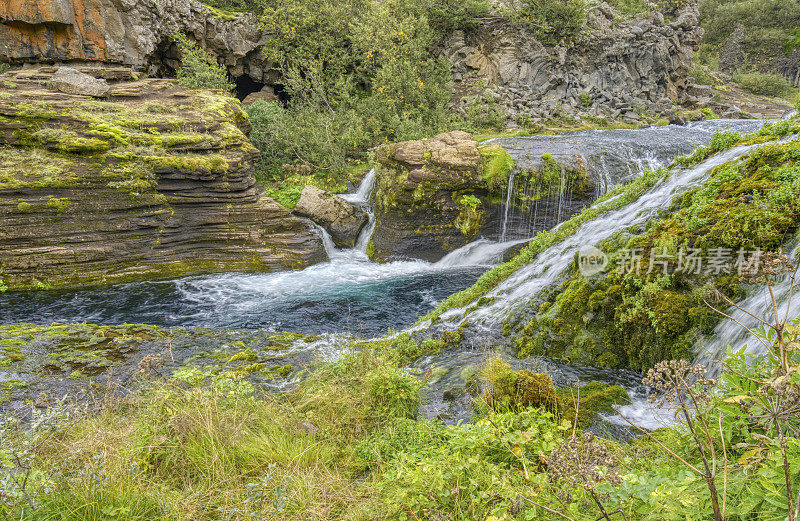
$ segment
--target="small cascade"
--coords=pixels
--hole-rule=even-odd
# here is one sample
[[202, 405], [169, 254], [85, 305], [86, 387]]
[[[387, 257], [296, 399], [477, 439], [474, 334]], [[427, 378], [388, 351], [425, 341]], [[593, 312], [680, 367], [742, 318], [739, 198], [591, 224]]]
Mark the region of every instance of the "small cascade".
[[[720, 371], [719, 362], [725, 359], [728, 346], [732, 347], [734, 351], [745, 348], [748, 353], [755, 355], [766, 355], [766, 347], [749, 333], [743, 326], [753, 330], [757, 329], [762, 325], [753, 315], [762, 318], [768, 322], [774, 322], [774, 311], [769, 287], [765, 284], [752, 286], [748, 295], [734, 306], [724, 311], [729, 317], [720, 322], [711, 334], [697, 342], [695, 348], [697, 355], [696, 361], [711, 367], [713, 371]], [[771, 288], [777, 304], [778, 314], [781, 319], [785, 317], [792, 319], [800, 316], [800, 297], [795, 290], [793, 295], [790, 276], [786, 275]], [[796, 262], [800, 253], [800, 240], [796, 237], [789, 249], [792, 262]]]
[[373, 167], [366, 175], [360, 184], [356, 192], [349, 194], [344, 194], [339, 197], [341, 197], [352, 204], [358, 205], [369, 204], [369, 200], [374, 189], [376, 178], [375, 170]]
[[504, 208], [504, 214], [500, 237], [500, 242], [504, 242], [506, 240], [507, 228], [509, 217], [509, 210], [513, 208], [512, 204], [514, 191], [515, 171], [513, 168], [509, 176], [506, 200]]
[[365, 262], [369, 261], [366, 251], [376, 225], [376, 218], [372, 207], [369, 201], [375, 185], [375, 169], [371, 169], [366, 175], [357, 189], [354, 193], [340, 195], [341, 198], [362, 209], [368, 216], [368, 222], [361, 230], [352, 249], [340, 249], [336, 247], [329, 233], [321, 227], [317, 227], [321, 234], [325, 250], [332, 262], [340, 261]]
[[481, 331], [491, 336], [496, 333], [495, 329], [514, 311], [522, 308], [544, 289], [552, 285], [560, 274], [567, 269], [578, 249], [584, 246], [597, 244], [619, 230], [643, 223], [669, 207], [675, 196], [701, 185], [714, 167], [738, 158], [748, 153], [752, 146], [740, 146], [721, 153], [690, 169], [674, 173], [657, 184], [633, 202], [617, 210], [609, 211], [584, 224], [572, 235], [540, 253], [535, 261], [523, 267], [486, 295], [492, 300], [490, 304], [469, 311], [468, 307], [449, 310], [441, 316], [436, 328], [454, 330], [466, 321], [476, 330], [471, 339], [475, 342], [485, 341], [486, 337]]
[[497, 242], [490, 241], [486, 239], [479, 239], [468, 244], [454, 251], [449, 253], [443, 258], [433, 265], [440, 269], [468, 266], [490, 266], [502, 261], [504, 255], [506, 251], [514, 246], [527, 242], [529, 239], [525, 238], [511, 241]]

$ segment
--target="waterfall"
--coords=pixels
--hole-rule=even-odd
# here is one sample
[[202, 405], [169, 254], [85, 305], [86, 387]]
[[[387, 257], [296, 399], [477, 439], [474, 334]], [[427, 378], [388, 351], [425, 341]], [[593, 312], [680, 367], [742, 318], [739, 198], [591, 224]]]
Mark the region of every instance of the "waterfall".
[[[696, 361], [712, 367], [715, 372], [719, 370], [719, 362], [725, 359], [728, 345], [735, 351], [745, 347], [748, 353], [755, 355], [766, 355], [766, 347], [749, 333], [743, 326], [753, 330], [757, 329], [762, 325], [752, 314], [774, 324], [774, 313], [769, 288], [766, 284], [751, 286], [747, 296], [729, 309], [723, 310], [730, 318], [723, 319], [708, 337], [699, 339], [695, 346]], [[772, 287], [772, 292], [778, 305], [779, 317], [788, 316], [789, 320], [800, 317], [800, 296], [792, 293], [791, 277], [787, 274]], [[800, 252], [800, 241], [796, 236], [789, 248], [791, 261], [796, 263]]]
[[340, 249], [336, 247], [329, 233], [321, 227], [317, 227], [321, 234], [324, 248], [331, 261], [342, 261], [365, 262], [369, 261], [366, 251], [376, 225], [376, 220], [372, 206], [369, 202], [375, 183], [375, 169], [373, 168], [366, 175], [355, 192], [340, 195], [341, 198], [358, 207], [368, 215], [368, 221], [359, 234], [352, 249]]
[[[506, 200], [504, 210], [504, 214], [500, 238], [500, 242], [504, 242], [506, 240], [507, 226], [509, 218], [509, 209], [512, 208], [512, 201], [514, 190], [515, 174], [515, 170], [512, 170], [509, 176]], [[513, 211], [512, 214], [513, 217]]]
[[360, 184], [356, 192], [348, 194], [344, 194], [339, 197], [341, 197], [352, 204], [360, 205], [361, 204], [368, 204], [373, 190], [374, 190], [376, 177], [375, 170], [373, 167], [366, 175]]
[[[671, 205], [674, 197], [701, 185], [716, 166], [736, 159], [748, 153], [752, 145], [736, 147], [721, 153], [688, 170], [674, 172], [644, 193], [633, 202], [617, 210], [611, 210], [582, 225], [570, 236], [540, 253], [534, 261], [518, 270], [486, 295], [492, 300], [489, 304], [470, 311], [468, 307], [452, 309], [442, 314], [436, 326], [446, 329], [455, 329], [466, 321], [477, 330], [492, 334], [514, 310], [521, 309], [544, 289], [552, 285], [560, 274], [567, 269], [579, 248], [588, 245], [595, 245], [620, 230], [646, 222]], [[477, 334], [473, 336], [475, 342], [482, 342], [486, 339]], [[420, 327], [426, 327], [430, 324], [421, 324]]]

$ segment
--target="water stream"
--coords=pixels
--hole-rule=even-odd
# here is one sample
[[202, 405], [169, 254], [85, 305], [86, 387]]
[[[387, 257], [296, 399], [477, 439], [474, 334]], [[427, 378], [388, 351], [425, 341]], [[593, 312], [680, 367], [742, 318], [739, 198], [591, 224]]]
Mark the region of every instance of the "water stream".
[[[9, 293], [0, 297], [0, 323], [88, 322], [101, 324], [144, 323], [168, 327], [201, 327], [223, 329], [290, 331], [312, 334], [347, 334], [369, 338], [409, 327], [448, 295], [472, 285], [485, 270], [503, 260], [504, 252], [529, 240], [543, 214], [552, 211], [557, 223], [568, 217], [572, 190], [562, 171], [556, 204], [549, 207], [534, 205], [530, 215], [516, 215], [513, 203], [514, 184], [523, 182], [512, 171], [496, 239], [481, 238], [451, 253], [436, 263], [414, 260], [378, 264], [371, 262], [365, 252], [376, 223], [369, 200], [375, 184], [374, 170], [366, 176], [356, 192], [342, 196], [368, 213], [369, 219], [352, 249], [337, 249], [326, 232], [320, 229], [330, 260], [298, 271], [258, 274], [233, 273], [188, 277], [176, 280], [142, 282], [95, 289]], [[484, 306], [453, 309], [443, 314], [436, 325], [424, 323], [413, 330], [430, 334], [468, 324], [464, 350], [418, 361], [418, 367], [426, 372], [435, 366], [445, 369], [440, 383], [431, 386], [433, 397], [423, 411], [430, 417], [442, 414], [442, 393], [464, 364], [488, 357], [487, 348], [502, 345], [501, 326], [512, 310], [524, 308], [544, 289], [552, 285], [572, 261], [577, 249], [599, 242], [621, 229], [643, 223], [669, 207], [674, 196], [700, 185], [715, 166], [747, 154], [751, 147], [740, 146], [718, 155], [693, 168], [673, 173], [629, 204], [584, 224], [571, 236], [546, 250], [486, 295], [490, 298]], [[651, 168], [670, 163], [678, 155], [688, 153], [718, 130], [754, 131], [764, 122], [732, 120], [699, 122], [682, 127], [671, 126], [636, 130], [601, 130], [500, 140], [522, 169], [545, 153], [580, 156], [597, 182], [597, 196]], [[511, 362], [517, 365], [544, 364], [557, 381], [579, 378], [626, 384], [635, 400], [624, 412], [641, 425], [654, 428], [666, 420], [643, 405], [646, 391], [637, 385], [640, 375], [626, 372], [571, 367], [541, 360]], [[328, 359], [341, 341], [334, 335], [321, 338], [303, 349], [316, 349]], [[709, 345], [710, 352], [717, 352], [726, 339]], [[752, 305], [763, 303], [763, 295], [752, 295]], [[716, 336], [721, 339], [732, 337], [727, 328]], [[463, 412], [455, 411], [449, 419], [463, 419]]]

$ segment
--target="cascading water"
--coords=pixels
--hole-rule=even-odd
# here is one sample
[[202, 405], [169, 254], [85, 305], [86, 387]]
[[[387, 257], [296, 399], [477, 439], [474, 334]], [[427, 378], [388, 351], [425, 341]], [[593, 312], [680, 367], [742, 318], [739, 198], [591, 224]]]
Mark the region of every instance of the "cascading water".
[[[91, 322], [105, 324], [140, 322], [164, 326], [206, 327], [223, 329], [280, 330], [308, 333], [347, 333], [367, 337], [406, 327], [449, 295], [472, 284], [488, 266], [500, 262], [506, 250], [529, 240], [537, 231], [570, 215], [581, 201], [574, 198], [572, 182], [564, 172], [545, 187], [512, 172], [502, 216], [501, 242], [480, 238], [434, 263], [413, 260], [379, 264], [370, 262], [365, 252], [376, 223], [369, 201], [375, 185], [375, 171], [366, 176], [356, 191], [342, 198], [363, 208], [371, 216], [352, 249], [337, 249], [325, 232], [321, 233], [331, 260], [302, 270], [265, 274], [223, 274], [185, 278], [173, 281], [143, 282], [89, 290], [47, 291], [2, 295], [0, 322]], [[510, 310], [523, 307], [567, 269], [578, 247], [596, 243], [620, 229], [644, 222], [669, 205], [673, 197], [700, 184], [714, 166], [748, 153], [745, 146], [725, 152], [692, 169], [673, 174], [624, 207], [605, 214], [579, 228], [575, 234], [541, 253], [532, 264], [525, 266], [488, 294], [487, 304], [480, 307], [455, 309], [444, 314], [436, 325], [422, 324], [416, 330], [454, 329], [468, 320], [466, 339], [475, 348], [418, 361], [421, 369], [435, 363], [451, 369], [486, 358], [483, 345], [498, 339], [502, 323]], [[596, 178], [594, 196], [599, 196], [623, 182], [689, 151], [697, 144], [708, 140], [715, 130], [755, 131], [763, 122], [727, 121], [634, 130], [604, 130], [501, 140], [521, 170], [545, 152], [579, 155]], [[639, 375], [610, 371], [582, 369], [542, 361], [559, 383], [575, 377], [631, 384]], [[625, 415], [643, 426], [656, 427], [663, 421], [644, 405], [644, 390], [629, 385], [634, 404], [625, 408]], [[330, 360], [341, 352], [341, 340], [323, 335], [297, 349], [312, 350]], [[535, 198], [527, 208], [514, 199], [542, 193], [555, 194], [555, 199]]]
[[4, 295], [0, 313], [0, 322], [92, 322], [104, 324], [140, 322], [169, 327], [175, 326], [283, 330], [307, 333], [348, 333], [369, 337], [385, 333], [387, 328], [399, 329], [407, 326], [447, 296], [472, 284], [487, 267], [501, 260], [503, 252], [520, 241], [505, 243], [478, 241], [452, 252], [437, 263], [415, 260], [379, 264], [370, 261], [365, 252], [376, 223], [369, 201], [375, 182], [375, 173], [371, 170], [354, 193], [342, 197], [365, 210], [370, 217], [352, 249], [337, 249], [328, 233], [319, 228], [330, 261], [299, 270], [267, 274], [226, 274], [192, 277], [171, 281], [142, 282], [108, 287], [99, 290], [53, 291]]
[[617, 210], [609, 211], [584, 224], [572, 235], [540, 253], [534, 261], [518, 270], [486, 295], [490, 300], [489, 304], [473, 310], [466, 307], [450, 310], [442, 314], [436, 325], [437, 329], [456, 329], [467, 321], [471, 330], [470, 339], [476, 345], [486, 341], [487, 335], [496, 336], [503, 322], [513, 310], [519, 310], [536, 298], [540, 291], [552, 285], [560, 274], [564, 272], [572, 261], [576, 252], [582, 247], [597, 244], [617, 231], [645, 222], [670, 206], [674, 197], [700, 185], [714, 167], [743, 156], [750, 150], [751, 146], [740, 146], [719, 154], [689, 170], [676, 172], [654, 186], [631, 203]]
[[[735, 351], [743, 348], [749, 353], [755, 355], [766, 355], [767, 348], [746, 329], [755, 330], [763, 325], [755, 316], [771, 323], [776, 323], [772, 299], [773, 295], [777, 305], [778, 319], [783, 320], [787, 318], [791, 320], [800, 316], [800, 299], [797, 294], [797, 288], [792, 289], [792, 277], [787, 273], [772, 288], [772, 297], [770, 293], [770, 287], [765, 284], [752, 286], [747, 296], [728, 309], [722, 309], [730, 318], [723, 319], [715, 328], [711, 334], [698, 340], [695, 346], [697, 357], [696, 362], [708, 365], [715, 374], [720, 370], [719, 364], [725, 357], [729, 345]], [[800, 243], [796, 237], [789, 249], [791, 261], [796, 263], [800, 252]]]
[[[557, 135], [541, 135], [489, 140], [503, 146], [515, 161], [515, 167], [509, 177], [505, 201], [497, 217], [501, 224], [496, 234], [501, 242], [529, 237], [542, 230], [550, 229], [617, 186], [640, 176], [647, 170], [656, 169], [672, 162], [676, 156], [689, 153], [698, 145], [708, 141], [716, 131], [753, 132], [764, 123], [756, 120], [715, 120], [689, 123], [685, 126], [672, 125], [639, 129], [608, 129], [571, 132]], [[560, 171], [557, 179], [542, 180], [521, 175], [527, 171], [540, 172], [544, 167], [543, 155], [556, 159]], [[589, 194], [579, 190], [572, 177], [565, 174], [564, 163], [578, 170], [586, 169]]]

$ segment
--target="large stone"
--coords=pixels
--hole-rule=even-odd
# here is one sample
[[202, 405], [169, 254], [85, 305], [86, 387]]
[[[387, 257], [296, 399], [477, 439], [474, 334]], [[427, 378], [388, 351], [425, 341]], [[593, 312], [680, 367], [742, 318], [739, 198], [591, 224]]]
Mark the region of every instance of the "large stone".
[[149, 78], [119, 83], [140, 96], [109, 97], [108, 107], [99, 111], [93, 98], [56, 92], [45, 87], [55, 67], [37, 67], [0, 74], [0, 276], [11, 289], [73, 286], [176, 277], [203, 273], [237, 271], [259, 272], [301, 268], [327, 259], [319, 231], [270, 198], [262, 196], [254, 177], [254, 163], [260, 155], [245, 136], [249, 125], [237, 99], [184, 89], [169, 80]]
[[382, 146], [377, 153], [378, 163], [376, 190], [374, 198], [377, 224], [372, 237], [375, 260], [384, 261], [408, 258], [416, 258], [432, 261], [440, 260], [447, 253], [467, 243], [481, 226], [486, 213], [483, 208], [469, 208], [459, 204], [460, 197], [469, 194], [484, 197], [489, 192], [480, 174], [482, 161], [477, 142], [466, 132], [454, 131], [426, 140], [411, 141]]
[[257, 101], [274, 102], [278, 101], [278, 97], [276, 96], [272, 87], [266, 86], [260, 91], [251, 93], [245, 97], [242, 101], [243, 105], [248, 105], [256, 102]]
[[92, 76], [83, 73], [71, 67], [59, 67], [50, 81], [50, 86], [59, 91], [68, 94], [82, 95], [96, 97], [103, 97], [107, 95], [110, 89], [108, 83], [103, 79], [98, 79]]
[[304, 187], [297, 205], [294, 210], [295, 214], [309, 218], [326, 229], [337, 246], [350, 248], [354, 247], [360, 231], [366, 225], [368, 218], [366, 213], [338, 196], [311, 185]]

